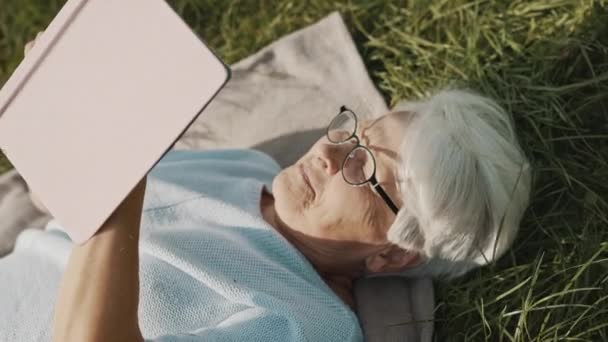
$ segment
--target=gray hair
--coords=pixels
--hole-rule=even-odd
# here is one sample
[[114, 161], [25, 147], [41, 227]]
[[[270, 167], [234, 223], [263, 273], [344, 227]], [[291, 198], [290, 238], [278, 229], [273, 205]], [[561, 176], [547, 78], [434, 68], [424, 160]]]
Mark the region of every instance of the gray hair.
[[410, 113], [412, 117], [399, 152], [398, 188], [402, 197], [403, 205], [388, 232], [389, 241], [405, 249], [419, 252], [426, 262], [403, 275], [423, 275], [453, 277], [461, 275], [476, 267], [490, 263], [504, 254], [515, 238], [521, 219], [529, 201], [531, 183], [530, 166], [516, 138], [511, 117], [494, 101], [471, 92], [459, 90], [444, 90], [423, 101], [406, 103], [402, 108]]

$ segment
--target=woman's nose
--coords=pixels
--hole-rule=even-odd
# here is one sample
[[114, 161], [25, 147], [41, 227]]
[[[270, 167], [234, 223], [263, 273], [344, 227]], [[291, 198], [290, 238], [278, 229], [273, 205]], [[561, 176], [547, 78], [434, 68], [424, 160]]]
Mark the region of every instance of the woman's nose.
[[341, 165], [347, 152], [348, 144], [344, 144], [338, 145], [332, 144], [327, 141], [318, 143], [316, 150], [318, 158], [323, 162], [323, 166], [328, 175], [333, 175], [340, 171]]

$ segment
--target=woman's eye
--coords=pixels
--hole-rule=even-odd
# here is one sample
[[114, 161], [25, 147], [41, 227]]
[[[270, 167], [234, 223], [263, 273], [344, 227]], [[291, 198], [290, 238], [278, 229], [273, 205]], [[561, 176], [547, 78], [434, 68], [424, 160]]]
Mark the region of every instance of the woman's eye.
[[351, 162], [355, 165], [360, 166], [365, 164], [367, 159], [366, 157], [366, 153], [362, 153], [359, 151], [354, 151], [350, 153], [348, 157]]

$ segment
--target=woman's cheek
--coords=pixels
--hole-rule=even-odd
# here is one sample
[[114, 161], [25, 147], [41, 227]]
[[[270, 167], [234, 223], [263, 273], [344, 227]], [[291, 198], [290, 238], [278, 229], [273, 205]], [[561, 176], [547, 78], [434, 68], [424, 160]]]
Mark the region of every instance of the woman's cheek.
[[293, 224], [303, 220], [306, 215], [310, 200], [308, 197], [302, 190], [296, 179], [292, 169], [285, 169], [278, 174], [273, 181], [273, 194], [275, 198], [275, 208], [283, 220], [288, 221]]

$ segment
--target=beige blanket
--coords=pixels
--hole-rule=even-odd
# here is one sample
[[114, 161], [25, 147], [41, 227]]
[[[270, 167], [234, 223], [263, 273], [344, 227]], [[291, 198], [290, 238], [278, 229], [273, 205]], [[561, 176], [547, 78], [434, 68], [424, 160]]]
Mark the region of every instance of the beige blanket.
[[[184, 135], [175, 145], [175, 149], [204, 149], [233, 147], [256, 148], [267, 152], [283, 166], [289, 165], [296, 160], [323, 134], [323, 130], [342, 105], [347, 105], [362, 117], [373, 117], [389, 111], [385, 103], [371, 81], [347, 29], [339, 13], [334, 13], [317, 23], [287, 36], [232, 66], [233, 78]], [[358, 313], [367, 341], [431, 341], [434, 303], [432, 282], [428, 279], [410, 279], [391, 277], [360, 280], [355, 287]], [[48, 219], [47, 215], [36, 209], [30, 200], [26, 185], [14, 170], [0, 176], [0, 257], [11, 251], [17, 234], [26, 227], [43, 227]]]

